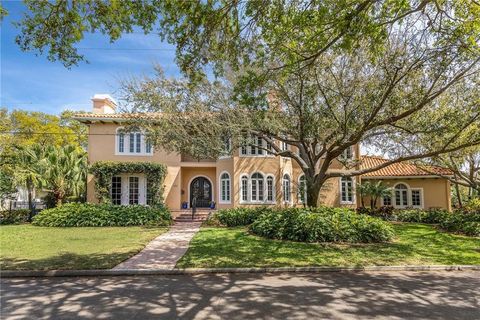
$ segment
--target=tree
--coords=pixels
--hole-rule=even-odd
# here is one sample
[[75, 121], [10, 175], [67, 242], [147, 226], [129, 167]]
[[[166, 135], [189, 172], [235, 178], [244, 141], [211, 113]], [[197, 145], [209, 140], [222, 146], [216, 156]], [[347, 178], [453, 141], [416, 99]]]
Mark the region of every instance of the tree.
[[370, 208], [377, 208], [378, 199], [387, 196], [391, 194], [391, 190], [388, 186], [384, 185], [382, 181], [378, 181], [374, 183], [367, 181], [357, 184], [357, 191], [361, 197], [361, 206], [365, 208], [365, 204], [364, 197], [370, 197]]
[[45, 147], [38, 145], [31, 146], [33, 147], [23, 149], [20, 155], [16, 170], [20, 173], [19, 177], [25, 182], [30, 193], [34, 186], [50, 192], [54, 195], [56, 205], [61, 205], [67, 196], [80, 196], [85, 190], [85, 182], [87, 171], [86, 156], [84, 151], [78, 150], [75, 146], [59, 147], [51, 146]]
[[360, 40], [370, 43], [372, 50], [380, 54], [384, 42], [389, 36], [388, 30], [392, 25], [399, 24], [412, 16], [431, 23], [421, 26], [436, 34], [445, 43], [456, 41], [470, 44], [478, 40], [478, 28], [480, 17], [477, 0], [378, 0], [344, 1], [329, 0], [323, 1], [301, 0], [285, 1], [263, 0], [235, 0], [189, 1], [167, 0], [105, 2], [93, 0], [52, 2], [46, 1], [24, 0], [28, 10], [22, 20], [17, 23], [21, 32], [16, 41], [22, 50], [45, 52], [50, 60], [60, 60], [67, 68], [85, 59], [76, 46], [87, 32], [100, 32], [107, 35], [112, 42], [120, 38], [123, 33], [131, 33], [137, 28], [146, 33], [155, 32], [177, 47], [177, 60], [184, 74], [194, 75], [210, 64], [218, 75], [230, 70], [225, 65], [235, 68], [251, 64], [262, 74], [287, 67], [300, 68], [312, 63], [330, 49], [345, 50], [354, 49]]
[[[480, 143], [479, 112], [477, 104], [468, 99], [455, 101], [456, 91], [468, 89], [465, 94], [473, 98], [477, 93], [474, 84], [478, 71], [478, 59], [451, 49], [430, 48], [422, 44], [429, 35], [410, 35], [410, 24], [391, 30], [392, 38], [381, 57], [372, 58], [367, 48], [359, 47], [352, 55], [331, 51], [318, 58], [316, 64], [299, 72], [273, 79], [269, 83], [270, 96], [260, 105], [243, 104], [231, 98], [235, 93], [236, 83], [200, 81], [194, 88], [186, 79], [167, 79], [160, 70], [156, 77], [128, 80], [122, 84], [126, 103], [132, 112], [162, 112], [162, 116], [151, 119], [139, 118], [137, 124], [145, 128], [154, 142], [171, 150], [200, 156], [219, 156], [226, 136], [231, 138], [234, 147], [251, 144], [272, 154], [291, 158], [305, 172], [308, 206], [316, 206], [321, 188], [327, 180], [335, 177], [360, 175], [380, 169], [397, 162], [420, 159], [456, 151]], [[359, 162], [352, 159], [342, 159], [342, 153], [363, 141], [375, 146], [389, 154], [391, 160], [372, 168], [359, 168]], [[335, 160], [339, 160], [350, 170], [343, 172], [328, 170]], [[259, 145], [250, 138], [252, 134], [263, 139], [269, 147]], [[279, 142], [286, 144], [291, 148], [282, 149]]]
[[62, 146], [73, 145], [79, 148], [85, 148], [87, 140], [86, 130], [85, 126], [73, 119], [73, 111], [63, 111], [60, 116], [52, 115], [41, 112], [35, 112], [20, 110], [14, 110], [9, 112], [4, 108], [0, 110], [0, 152], [4, 155], [14, 152], [16, 147], [28, 147], [36, 144], [47, 145]]

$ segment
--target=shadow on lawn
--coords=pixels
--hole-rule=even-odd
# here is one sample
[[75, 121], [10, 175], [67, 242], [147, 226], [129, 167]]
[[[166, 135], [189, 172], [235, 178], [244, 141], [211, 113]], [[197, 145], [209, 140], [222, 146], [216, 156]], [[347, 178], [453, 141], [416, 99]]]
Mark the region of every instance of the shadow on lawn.
[[477, 273], [458, 272], [454, 273], [356, 273], [288, 274], [277, 275], [259, 274], [176, 276], [111, 277], [99, 278], [62, 278], [2, 279], [2, 318], [10, 317], [43, 319], [93, 319], [97, 318], [142, 319], [205, 319], [217, 318], [228, 319], [283, 318], [294, 319], [317, 318], [363, 318], [382, 317], [445, 319], [474, 319], [479, 317], [478, 291], [480, 280]]
[[99, 254], [97, 253], [83, 254], [63, 253], [46, 258], [34, 259], [2, 258], [0, 261], [0, 266], [2, 270], [48, 270], [59, 269], [63, 270], [72, 269], [107, 269], [112, 268], [123, 261], [136, 254], [140, 250], [128, 252]]

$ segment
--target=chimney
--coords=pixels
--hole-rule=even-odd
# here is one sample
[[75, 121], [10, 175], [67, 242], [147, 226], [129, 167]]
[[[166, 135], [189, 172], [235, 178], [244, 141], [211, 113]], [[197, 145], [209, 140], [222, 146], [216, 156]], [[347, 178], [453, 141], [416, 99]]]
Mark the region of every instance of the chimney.
[[93, 113], [100, 114], [111, 114], [116, 112], [117, 103], [116, 102], [109, 94], [95, 94], [91, 100], [92, 100], [93, 104]]

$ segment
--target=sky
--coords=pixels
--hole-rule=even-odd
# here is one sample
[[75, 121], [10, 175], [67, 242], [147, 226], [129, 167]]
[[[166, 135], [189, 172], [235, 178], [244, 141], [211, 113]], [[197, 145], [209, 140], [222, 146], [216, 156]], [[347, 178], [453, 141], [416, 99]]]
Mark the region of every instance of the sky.
[[38, 55], [34, 52], [22, 52], [15, 43], [15, 38], [19, 31], [11, 22], [19, 21], [26, 10], [22, 2], [18, 1], [2, 1], [3, 5], [9, 13], [1, 23], [0, 34], [1, 39], [0, 58], [0, 107], [5, 107], [10, 110], [19, 109], [34, 111], [40, 111], [52, 114], [58, 114], [65, 110], [78, 110], [91, 111], [92, 105], [90, 98], [97, 93], [107, 93], [118, 99], [118, 91], [120, 79], [152, 73], [154, 63], [161, 64], [167, 76], [179, 76], [179, 70], [174, 61], [174, 46], [162, 42], [159, 36], [155, 34], [145, 35], [140, 32], [124, 35], [119, 40], [112, 44], [107, 37], [99, 33], [93, 34], [85, 34], [85, 39], [77, 45], [80, 53], [84, 54], [89, 63], [82, 62], [68, 69], [60, 62], [50, 62], [45, 55]]

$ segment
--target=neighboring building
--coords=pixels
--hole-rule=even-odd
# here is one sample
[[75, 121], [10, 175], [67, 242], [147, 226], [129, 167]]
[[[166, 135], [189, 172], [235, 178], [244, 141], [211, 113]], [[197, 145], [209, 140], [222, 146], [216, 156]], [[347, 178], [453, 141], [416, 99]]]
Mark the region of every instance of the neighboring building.
[[[248, 146], [235, 150], [231, 156], [221, 157], [217, 160], [206, 159], [198, 161], [188, 156], [164, 151], [160, 148], [153, 148], [146, 140], [141, 132], [122, 133], [121, 129], [128, 120], [128, 115], [115, 113], [116, 103], [109, 95], [94, 95], [93, 100], [93, 113], [76, 115], [76, 119], [89, 126], [88, 155], [90, 164], [99, 161], [144, 161], [161, 163], [167, 166], [164, 194], [166, 206], [174, 210], [181, 209], [182, 203], [191, 206], [195, 194], [198, 207], [208, 207], [213, 200], [218, 208], [264, 205], [290, 206], [301, 205], [303, 197], [298, 190], [303, 190], [304, 177], [300, 168], [292, 159], [274, 156], [254, 147]], [[425, 176], [411, 180], [411, 176], [404, 176], [399, 180], [390, 175], [385, 177], [368, 174], [361, 178], [368, 179], [381, 179], [393, 186], [394, 182], [404, 181], [407, 188], [407, 206], [412, 203], [411, 197], [417, 198], [417, 193], [413, 188], [421, 188], [422, 208], [437, 207], [450, 208], [450, 198], [448, 182], [444, 179]], [[124, 174], [113, 177], [111, 195], [117, 204], [141, 203], [146, 203], [146, 178], [140, 174]], [[360, 177], [329, 179], [321, 190], [320, 200], [323, 205], [357, 207], [355, 184], [360, 181]], [[359, 145], [345, 152], [344, 157], [356, 162], [361, 159]], [[94, 178], [91, 174], [88, 178], [87, 193], [88, 201], [95, 202]], [[334, 161], [330, 167], [331, 171], [347, 171], [340, 161]], [[437, 192], [441, 187], [436, 185], [442, 185], [442, 193]]]

